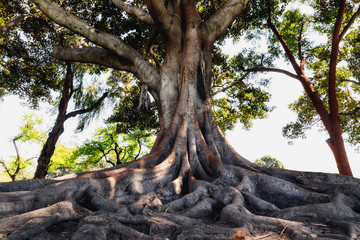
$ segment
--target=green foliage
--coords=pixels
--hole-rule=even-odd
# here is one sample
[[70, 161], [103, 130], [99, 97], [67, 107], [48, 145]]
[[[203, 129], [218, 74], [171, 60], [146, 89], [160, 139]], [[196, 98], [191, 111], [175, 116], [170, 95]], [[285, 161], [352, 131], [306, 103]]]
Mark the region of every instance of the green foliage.
[[46, 134], [42, 129], [42, 125], [43, 121], [42, 118], [37, 115], [33, 113], [25, 113], [23, 117], [23, 119], [20, 125], [20, 133], [12, 139], [15, 139], [24, 142], [28, 142], [28, 141], [36, 143], [43, 143], [46, 139], [47, 135]]
[[46, 134], [42, 129], [42, 119], [34, 113], [24, 113], [23, 119], [19, 128], [19, 133], [10, 140], [13, 142], [14, 148], [14, 155], [7, 160], [0, 160], [0, 166], [5, 174], [12, 178], [17, 180], [28, 179], [32, 177], [32, 173], [31, 172], [34, 166], [34, 162], [32, 160], [36, 157], [28, 157], [24, 158], [23, 153], [21, 150], [23, 146], [18, 145], [19, 142], [23, 143], [32, 144], [30, 143], [40, 144], [44, 142], [46, 138]]
[[254, 161], [254, 163], [262, 167], [269, 168], [276, 168], [283, 169], [285, 168], [283, 163], [275, 158], [269, 155], [267, 155], [263, 157]]
[[5, 89], [7, 94], [15, 94], [28, 101], [34, 107], [38, 106], [39, 101], [51, 100], [51, 90], [58, 90], [60, 78], [59, 79], [60, 72], [56, 62], [51, 55], [51, 49], [54, 42], [55, 33], [52, 24], [30, 5], [25, 4], [25, 1], [2, 1], [0, 16], [2, 23], [5, 24], [16, 19], [23, 13], [25, 19], [12, 28], [9, 29], [0, 36], [0, 86]]
[[214, 117], [217, 123], [223, 131], [230, 130], [239, 122], [247, 129], [251, 128], [253, 120], [257, 118], [265, 118], [267, 115], [273, 108], [268, 106], [267, 103], [270, 99], [270, 94], [263, 89], [268, 83], [268, 79], [263, 79], [259, 81], [253, 81], [252, 79], [255, 74], [247, 74], [242, 72], [243, 65], [256, 65], [263, 61], [264, 62], [271, 63], [271, 59], [266, 59], [261, 55], [256, 55], [254, 51], [246, 51], [232, 58], [230, 58], [222, 54], [218, 48], [213, 56], [213, 70], [212, 68], [213, 80], [212, 93], [213, 99], [212, 104]]
[[251, 128], [253, 119], [256, 118], [264, 118], [267, 116], [267, 112], [273, 110], [265, 104], [268, 102], [270, 97], [269, 93], [262, 90], [258, 87], [253, 87], [251, 86], [246, 88], [241, 88], [236, 91], [232, 90], [229, 94], [221, 98], [213, 100], [213, 111], [215, 119], [219, 126], [224, 130], [228, 130], [234, 128], [235, 124], [240, 121], [246, 129]]
[[118, 99], [114, 106], [114, 113], [108, 118], [107, 123], [117, 123], [117, 131], [121, 133], [128, 133], [138, 128], [141, 130], [156, 131], [160, 128], [157, 116], [157, 112], [155, 102], [148, 99], [150, 107], [150, 110], [139, 111], [138, 109], [141, 91], [141, 89], [135, 81], [135, 79], [121, 71], [113, 71], [111, 76], [109, 77], [108, 82], [109, 85], [112, 90], [112, 97]]
[[94, 135], [94, 139], [86, 141], [74, 151], [72, 153], [68, 161], [75, 162], [75, 167], [74, 171], [83, 171], [93, 167], [103, 168], [134, 160], [148, 152], [153, 143], [151, 132], [138, 129], [136, 129], [126, 134], [119, 132], [115, 124], [98, 129]]
[[76, 167], [76, 163], [72, 156], [76, 148], [72, 148], [59, 143], [56, 145], [56, 149], [51, 159], [50, 164], [48, 169], [48, 173], [47, 177], [52, 178], [62, 176], [69, 173], [73, 172]]

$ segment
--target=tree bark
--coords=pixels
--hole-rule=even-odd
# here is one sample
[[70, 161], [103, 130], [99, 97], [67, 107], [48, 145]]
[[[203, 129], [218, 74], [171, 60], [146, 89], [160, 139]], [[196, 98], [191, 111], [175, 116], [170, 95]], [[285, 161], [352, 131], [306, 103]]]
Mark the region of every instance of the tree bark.
[[328, 91], [330, 111], [329, 115], [331, 119], [331, 127], [329, 132], [330, 138], [327, 142], [331, 149], [335, 157], [335, 158], [340, 175], [341, 174], [352, 176], [352, 173], [345, 148], [344, 142], [340, 125], [341, 123], [339, 111], [339, 105], [337, 96], [336, 85], [336, 77], [338, 57], [339, 51], [339, 47], [341, 39], [341, 29], [345, 12], [346, 2], [345, 0], [341, 0], [336, 20], [332, 39], [330, 60], [328, 84]]

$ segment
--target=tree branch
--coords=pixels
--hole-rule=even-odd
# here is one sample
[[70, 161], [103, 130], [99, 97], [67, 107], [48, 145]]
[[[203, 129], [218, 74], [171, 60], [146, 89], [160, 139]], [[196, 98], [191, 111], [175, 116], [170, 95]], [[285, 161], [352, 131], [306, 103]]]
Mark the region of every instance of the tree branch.
[[16, 140], [20, 139], [22, 136], [18, 136], [20, 137], [17, 137], [12, 140], [13, 142], [13, 143], [16, 153], [17, 157], [16, 155], [16, 161], [19, 162], [20, 162], [20, 155], [16, 144]]
[[72, 61], [77, 62], [98, 64], [118, 70], [127, 71], [136, 74], [136, 70], [133, 64], [125, 59], [118, 56], [112, 52], [107, 50], [103, 48], [94, 47], [72, 48], [65, 48], [61, 46], [55, 46], [53, 50], [52, 55], [56, 58], [60, 60], [67, 61]]
[[103, 101], [108, 95], [108, 92], [105, 92], [100, 99], [97, 100], [97, 102], [88, 108], [75, 111], [71, 112], [67, 114], [66, 114], [65, 118], [66, 120], [72, 117], [74, 117], [80, 114], [82, 114], [90, 112], [94, 109], [100, 106], [100, 105]]
[[108, 164], [109, 162], [114, 168], [115, 164], [107, 158], [107, 153], [108, 155], [113, 149], [108, 150], [108, 151], [106, 154], [105, 150], [101, 149], [97, 149], [104, 155], [102, 156], [97, 160], [96, 161], [97, 164], [102, 158], [105, 158], [105, 160]]
[[322, 101], [318, 92], [314, 88], [307, 77], [304, 71], [305, 64], [306, 58], [301, 58], [301, 65], [298, 64], [293, 54], [287, 44], [274, 25], [271, 20], [271, 9], [269, 5], [267, 25], [272, 31], [275, 35], [281, 44], [295, 72], [296, 72], [297, 78], [301, 83], [305, 91], [312, 102], [327, 130], [329, 133], [331, 130], [331, 123], [329, 115], [327, 110]]
[[298, 42], [298, 57], [301, 62], [303, 58], [302, 53], [302, 43], [301, 45], [302, 35], [304, 26], [304, 22], [303, 24], [302, 22], [301, 27], [300, 33], [297, 40]]
[[360, 6], [358, 9], [353, 15], [347, 24], [343, 29], [339, 36], [340, 41], [344, 36], [346, 33], [350, 28], [354, 22], [356, 18], [360, 15]]
[[142, 81], [150, 87], [156, 89], [160, 80], [160, 75], [157, 69], [153, 67], [149, 61], [148, 61], [134, 49], [124, 43], [118, 38], [111, 34], [100, 31], [90, 26], [84, 21], [76, 16], [68, 12], [49, 0], [32, 0], [38, 7], [41, 11], [58, 24], [65, 27], [86, 38], [90, 41], [116, 54], [132, 63], [137, 70], [137, 74], [141, 76], [140, 79]]
[[260, 68], [244, 69], [245, 68], [241, 69], [246, 72], [275, 72], [284, 74], [290, 77], [300, 81], [300, 77], [297, 75], [290, 72], [286, 70], [275, 68]]
[[102, 151], [103, 155], [104, 158], [105, 156], [105, 161], [113, 166], [113, 167], [117, 165], [111, 161], [107, 158], [107, 153], [108, 155], [111, 151], [115, 151], [116, 153], [115, 149], [109, 149], [106, 154], [105, 151]]
[[15, 177], [13, 173], [12, 175], [9, 169], [3, 161], [0, 161], [0, 162], [3, 166], [6, 172], [12, 180], [13, 182], [15, 179]]
[[207, 20], [202, 24], [203, 36], [204, 41], [213, 43], [230, 25], [240, 13], [244, 10], [246, 5], [250, 0], [229, 0], [217, 11]]
[[360, 107], [355, 107], [353, 111], [345, 113], [340, 113], [340, 115], [348, 116], [358, 114], [356, 113], [360, 112]]
[[139, 148], [138, 152], [134, 159], [134, 161], [137, 160], [137, 159], [139, 156], [141, 152], [142, 146], [140, 139], [141, 138], [137, 138], [137, 140]]
[[5, 32], [9, 30], [10, 28], [14, 27], [23, 21], [28, 17], [30, 16], [26, 14], [23, 14], [19, 16], [13, 20], [9, 22], [4, 24], [5, 25], [0, 26], [0, 35], [1, 35]]
[[120, 9], [124, 11], [129, 14], [134, 15], [141, 21], [147, 23], [151, 25], [155, 23], [154, 22], [150, 14], [140, 8], [134, 6], [129, 4], [127, 4], [121, 0], [112, 0], [113, 3]]
[[300, 67], [296, 61], [296, 60], [293, 54], [285, 41], [276, 28], [269, 17], [267, 21], [267, 25], [272, 31], [275, 35], [281, 44], [285, 52], [285, 53], [293, 67], [299, 77], [302, 74], [301, 71]]
[[360, 81], [358, 81], [347, 79], [340, 79], [338, 80], [341, 84], [341, 82], [347, 82], [355, 84], [360, 86]]
[[157, 23], [156, 25], [160, 26], [160, 27], [164, 32], [168, 32], [170, 28], [172, 20], [172, 18], [165, 6], [163, 2], [159, 0], [146, 0], [145, 2], [148, 8], [153, 20]]
[[331, 50], [329, 67], [328, 90], [330, 112], [333, 117], [333, 121], [340, 121], [338, 118], [339, 114], [339, 110], [337, 97], [336, 86], [336, 76], [339, 47], [341, 38], [340, 37], [340, 31], [343, 20], [344, 15], [346, 6], [346, 2], [345, 0], [341, 0], [333, 32], [333, 35], [331, 45]]
[[245, 83], [243, 81], [248, 75], [249, 73], [248, 72], [240, 79], [235, 81], [230, 85], [226, 87], [224, 87], [217, 91], [211, 94], [211, 96], [215, 96], [217, 94], [221, 92], [224, 92], [229, 89], [239, 84], [243, 86], [244, 87], [246, 87]]

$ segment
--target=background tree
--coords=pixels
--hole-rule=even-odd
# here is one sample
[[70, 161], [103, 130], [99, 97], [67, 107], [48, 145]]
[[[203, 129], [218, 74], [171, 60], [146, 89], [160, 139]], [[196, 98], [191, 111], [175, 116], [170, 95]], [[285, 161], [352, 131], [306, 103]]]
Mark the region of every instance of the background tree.
[[[358, 60], [360, 48], [359, 33], [359, 29], [352, 29], [344, 38], [342, 48], [339, 54], [339, 66], [337, 72], [337, 96], [339, 104], [339, 113], [341, 121], [341, 128], [345, 136], [345, 140], [349, 143], [355, 146], [359, 146], [359, 132], [360, 132], [358, 119], [359, 115], [359, 67]], [[284, 135], [291, 138], [305, 137], [306, 130], [320, 121], [308, 97], [305, 95], [290, 105], [291, 109], [298, 113], [299, 116], [296, 122], [288, 124], [284, 129]], [[317, 49], [316, 58], [313, 63], [308, 66], [315, 74], [313, 76], [315, 87], [322, 96], [327, 100], [327, 76], [328, 70], [324, 67], [328, 65], [328, 47], [326, 44]]]
[[[93, 75], [100, 72], [99, 68], [86, 65], [81, 65], [77, 64], [75, 74], [73, 71], [71, 64], [58, 61], [53, 58], [51, 51], [52, 45], [56, 44], [75, 47], [86, 43], [80, 39], [72, 35], [50, 22], [35, 8], [31, 6], [25, 1], [14, 1], [10, 3], [1, 2], [1, 18], [4, 23], [1, 28], [1, 57], [0, 84], [3, 90], [1, 95], [8, 94], [15, 94], [19, 96], [24, 100], [30, 103], [33, 108], [37, 108], [39, 101], [44, 101], [58, 106], [58, 113], [53, 128], [52, 128], [39, 156], [34, 178], [43, 178], [46, 176], [51, 157], [54, 153], [56, 144], [60, 136], [63, 132], [63, 127], [66, 120], [74, 116], [82, 115], [79, 125], [79, 129], [83, 129], [86, 124], [98, 113], [104, 99], [107, 97], [108, 93], [104, 92], [102, 96], [97, 96], [100, 88], [96, 86], [95, 80], [92, 84], [84, 84], [83, 76], [86, 72]], [[75, 103], [76, 111], [68, 112], [68, 105], [71, 98]], [[60, 93], [59, 102], [56, 102], [55, 91]]]
[[14, 159], [6, 162], [2, 160], [0, 162], [5, 171], [4, 172], [10, 177], [12, 181], [24, 179], [28, 179], [32, 171], [28, 169], [34, 166], [32, 161], [36, 156], [24, 158], [23, 153], [21, 153], [21, 146], [19, 149], [18, 142], [24, 143], [41, 144], [45, 141], [46, 136], [45, 132], [41, 129], [42, 123], [42, 119], [36, 115], [31, 113], [27, 113], [23, 115], [23, 119], [20, 126], [19, 133], [11, 139], [13, 143], [16, 155], [12, 157]]
[[67, 174], [73, 173], [77, 163], [75, 158], [71, 158], [71, 157], [76, 149], [75, 147], [70, 147], [65, 145], [58, 142], [54, 154], [52, 155], [48, 170], [48, 174], [47, 174], [46, 178], [53, 178], [63, 176]]
[[125, 162], [136, 160], [141, 156], [150, 151], [153, 142], [152, 142], [150, 137], [152, 134], [143, 130], [136, 129], [126, 134], [119, 133], [116, 125], [109, 125], [103, 128], [98, 129], [94, 135], [95, 138], [86, 141], [74, 151], [70, 158], [77, 160], [75, 171], [80, 172], [91, 169], [91, 167], [97, 167], [104, 168], [118, 165]]
[[[342, 134], [342, 130], [356, 134], [357, 122], [346, 120], [346, 113], [352, 113], [356, 108], [357, 101], [346, 93], [345, 81], [338, 81], [345, 78], [352, 81], [356, 78], [356, 67], [344, 57], [350, 60], [352, 55], [356, 52], [357, 32], [356, 27], [359, 21], [360, 9], [357, 1], [342, 1], [338, 2], [318, 1], [310, 2], [310, 6], [314, 9], [313, 15], [307, 15], [298, 9], [287, 9], [283, 7], [278, 7], [271, 1], [266, 1], [263, 7], [264, 19], [256, 19], [258, 25], [262, 23], [272, 32], [268, 39], [270, 54], [277, 57], [283, 54], [293, 68], [295, 73], [268, 65], [263, 61], [259, 61], [256, 67], [242, 68], [247, 72], [259, 71], [264, 72], [269, 71], [282, 73], [299, 81], [305, 90], [305, 95], [290, 107], [298, 112], [298, 121], [290, 124], [284, 128], [284, 136], [297, 137], [303, 134], [305, 129], [309, 128], [319, 120], [329, 135], [327, 142], [334, 156], [340, 174], [352, 176], [351, 170], [346, 152]], [[315, 45], [311, 36], [314, 31], [328, 39], [323, 45]], [[346, 36], [345, 42], [351, 41], [356, 44], [351, 48], [347, 43], [342, 48], [342, 43]], [[306, 72], [306, 66], [314, 73], [313, 77]], [[241, 64], [243, 64], [244, 53], [238, 57]], [[352, 94], [359, 94], [358, 89], [351, 87], [356, 91]], [[337, 63], [346, 63], [345, 68]], [[351, 127], [345, 127], [347, 123], [352, 123]]]
[[[93, 114], [99, 111], [99, 109], [103, 103], [104, 99], [108, 96], [108, 92], [105, 92], [101, 97], [96, 100], [93, 99], [96, 97], [96, 91], [83, 91], [82, 86], [82, 81], [80, 81], [79, 88], [74, 87], [74, 77], [70, 62], [67, 65], [66, 75], [64, 81], [62, 85], [61, 97], [60, 101], [58, 105], [58, 112], [55, 124], [50, 132], [37, 161], [38, 162], [34, 176], [34, 178], [39, 179], [44, 178], [47, 174], [51, 158], [54, 153], [57, 141], [64, 130], [64, 125], [66, 120], [70, 118], [89, 113]], [[68, 113], [68, 105], [73, 95], [77, 95], [75, 97], [79, 104], [80, 101], [82, 109], [75, 110]], [[80, 129], [87, 122], [83, 120], [80, 123]], [[77, 103], [75, 107], [79, 107]], [[84, 119], [89, 120], [89, 117]]]
[[259, 159], [257, 159], [253, 162], [261, 167], [272, 168], [284, 169], [285, 167], [283, 163], [275, 158], [269, 155], [267, 155]]
[[[88, 47], [72, 48], [64, 47], [54, 48], [53, 55], [64, 61], [84, 62], [99, 64], [132, 74], [151, 95], [156, 105], [160, 129], [151, 152], [142, 158], [107, 169], [70, 175], [59, 178], [0, 184], [1, 212], [0, 233], [6, 234], [8, 239], [27, 238], [55, 238], [56, 233], [46, 230], [54, 225], [66, 228], [63, 238], [84, 239], [91, 235], [95, 239], [123, 238], [136, 239], [173, 239], [230, 238], [259, 235], [259, 232], [270, 231], [271, 239], [284, 233], [294, 239], [316, 236], [320, 238], [358, 238], [360, 234], [359, 195], [359, 179], [341, 175], [262, 168], [240, 156], [229, 144], [214, 119], [212, 101], [213, 73], [213, 53], [217, 44], [227, 36], [238, 37], [250, 28], [249, 19], [260, 17], [262, 2], [256, 1], [231, 0], [224, 2], [197, 2], [190, 0], [167, 1], [151, 0], [143, 2], [101, 1], [65, 1], [33, 0], [37, 7], [54, 22], [92, 43]], [[281, 10], [282, 3], [274, 2], [271, 6]], [[135, 35], [144, 41], [132, 41]], [[149, 39], [152, 47], [146, 48]]]

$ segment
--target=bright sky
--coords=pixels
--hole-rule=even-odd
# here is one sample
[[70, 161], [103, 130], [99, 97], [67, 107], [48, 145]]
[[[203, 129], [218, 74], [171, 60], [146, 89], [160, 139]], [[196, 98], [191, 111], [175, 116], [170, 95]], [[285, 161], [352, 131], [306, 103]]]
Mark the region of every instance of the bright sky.
[[[253, 128], [248, 131], [243, 130], [239, 125], [232, 131], [226, 134], [227, 138], [236, 150], [244, 157], [253, 161], [266, 155], [270, 155], [283, 162], [286, 168], [289, 169], [304, 171], [314, 171], [336, 173], [338, 172], [334, 158], [330, 149], [325, 141], [329, 138], [325, 132], [320, 132], [318, 128], [314, 128], [307, 132], [307, 138], [294, 140], [292, 145], [287, 144], [289, 140], [282, 136], [282, 128], [291, 121], [296, 120], [296, 114], [289, 110], [287, 106], [302, 93], [302, 86], [293, 79], [275, 73], [272, 78], [272, 83], [270, 89], [272, 96], [271, 105], [278, 106], [275, 110], [269, 114], [268, 119], [256, 120]], [[347, 145], [347, 151], [350, 163], [354, 176], [360, 177], [360, 153], [355, 151], [354, 147]]]

